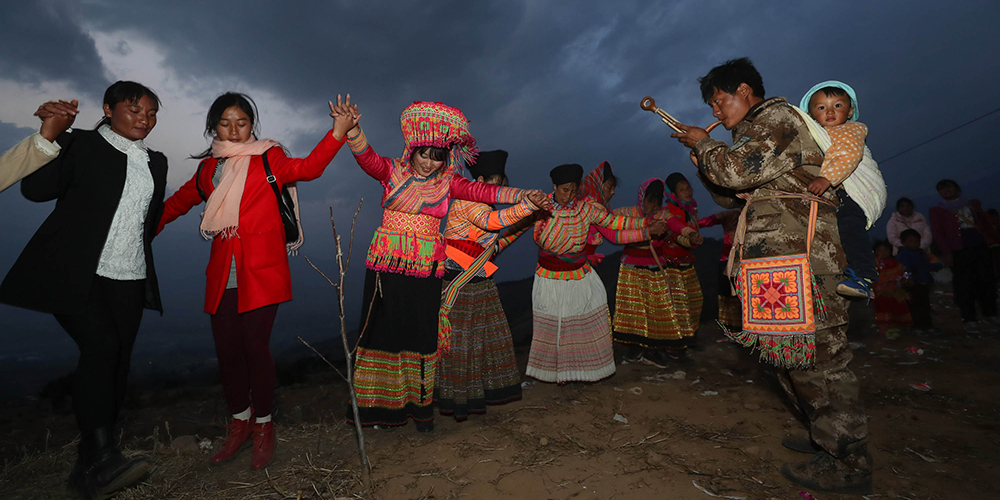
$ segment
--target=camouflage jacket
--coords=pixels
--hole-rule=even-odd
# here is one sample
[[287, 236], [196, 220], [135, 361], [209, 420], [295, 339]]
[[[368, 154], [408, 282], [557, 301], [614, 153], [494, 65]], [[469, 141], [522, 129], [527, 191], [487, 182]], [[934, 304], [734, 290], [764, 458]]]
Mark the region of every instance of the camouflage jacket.
[[[808, 194], [807, 187], [819, 174], [824, 155], [800, 117], [782, 97], [774, 97], [759, 103], [750, 109], [744, 119], [733, 128], [733, 146], [708, 138], [698, 142], [694, 149], [699, 162], [699, 175], [716, 201], [725, 208], [737, 207], [740, 200], [734, 197], [735, 192], [747, 192], [754, 198], [773, 194], [771, 190]], [[747, 212], [747, 222], [743, 253], [745, 258], [755, 258], [805, 253], [810, 203], [800, 199], [770, 199], [750, 202]], [[838, 275], [847, 264], [839, 238], [835, 207], [840, 203], [831, 189], [821, 196], [834, 205], [819, 204], [816, 229], [810, 261], [816, 275]]]

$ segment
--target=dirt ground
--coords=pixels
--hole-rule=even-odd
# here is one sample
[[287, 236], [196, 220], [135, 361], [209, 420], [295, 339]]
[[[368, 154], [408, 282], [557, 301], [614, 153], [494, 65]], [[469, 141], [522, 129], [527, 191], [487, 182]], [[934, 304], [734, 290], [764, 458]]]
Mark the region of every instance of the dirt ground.
[[[364, 490], [354, 429], [343, 422], [346, 388], [332, 374], [280, 389], [275, 428], [279, 439], [275, 460], [264, 471], [249, 470], [249, 450], [222, 466], [209, 466], [208, 458], [224, 434], [222, 391], [214, 385], [137, 393], [125, 414], [120, 440], [127, 453], [146, 456], [153, 464], [152, 474], [139, 486], [120, 493], [120, 499], [369, 498], [547, 498], [800, 499], [809, 497], [779, 474], [781, 463], [809, 458], [781, 447], [780, 437], [803, 429], [782, 399], [773, 376], [745, 349], [725, 342], [717, 328], [706, 324], [700, 333], [705, 349], [691, 354], [694, 364], [663, 370], [644, 365], [620, 365], [617, 375], [598, 383], [561, 386], [528, 381], [521, 401], [494, 408], [465, 422], [438, 416], [434, 433], [419, 435], [411, 425], [393, 430], [365, 430], [374, 487]], [[874, 499], [995, 499], [994, 475], [1000, 462], [998, 332], [969, 335], [958, 331], [957, 314], [945, 292], [936, 293], [936, 319], [946, 334], [926, 339], [909, 335], [885, 341], [869, 328], [870, 308], [855, 307], [851, 334], [856, 356], [851, 366], [859, 376], [870, 421], [871, 449], [876, 465]], [[14, 402], [0, 409], [0, 499], [72, 498], [63, 485], [75, 458], [76, 428], [68, 409], [53, 410], [52, 400]], [[841, 496], [808, 491], [815, 499], [832, 500]], [[931, 388], [926, 391], [911, 387], [922, 382]]]

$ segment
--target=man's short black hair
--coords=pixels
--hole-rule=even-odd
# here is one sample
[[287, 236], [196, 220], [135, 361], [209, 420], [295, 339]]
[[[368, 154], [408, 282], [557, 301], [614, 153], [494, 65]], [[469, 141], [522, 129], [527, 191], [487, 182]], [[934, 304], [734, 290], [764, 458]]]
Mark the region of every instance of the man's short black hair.
[[763, 99], [765, 95], [765, 91], [761, 77], [749, 57], [729, 60], [711, 70], [703, 77], [699, 78], [700, 88], [704, 102], [708, 104], [716, 88], [730, 94], [734, 94], [741, 83], [746, 83], [751, 89], [756, 97]]

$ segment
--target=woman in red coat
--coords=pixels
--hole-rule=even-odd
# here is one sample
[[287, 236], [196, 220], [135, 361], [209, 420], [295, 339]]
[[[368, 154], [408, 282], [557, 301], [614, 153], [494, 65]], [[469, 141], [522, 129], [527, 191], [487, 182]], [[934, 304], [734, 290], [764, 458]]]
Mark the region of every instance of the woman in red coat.
[[357, 117], [346, 115], [334, 116], [334, 126], [306, 158], [288, 158], [279, 142], [256, 139], [255, 105], [248, 95], [227, 92], [216, 99], [208, 112], [205, 135], [213, 138], [212, 147], [199, 157], [204, 158], [194, 176], [166, 201], [158, 230], [205, 200], [206, 204], [200, 229], [204, 238], [213, 240], [207, 271], [205, 311], [210, 314], [224, 394], [233, 417], [225, 444], [211, 460], [216, 463], [231, 459], [253, 438], [252, 469], [262, 468], [272, 459], [274, 447], [274, 431], [271, 419], [275, 380], [274, 364], [269, 349], [270, 335], [278, 304], [292, 299], [286, 237], [274, 190], [267, 180], [264, 155], [278, 185], [318, 178], [343, 145], [345, 133], [357, 124]]

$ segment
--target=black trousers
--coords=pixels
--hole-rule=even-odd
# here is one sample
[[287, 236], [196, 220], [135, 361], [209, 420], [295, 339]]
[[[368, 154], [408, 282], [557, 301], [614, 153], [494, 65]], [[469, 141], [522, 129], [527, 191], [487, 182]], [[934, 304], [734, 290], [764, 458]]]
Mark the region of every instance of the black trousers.
[[997, 292], [992, 259], [988, 245], [981, 244], [953, 252], [953, 263], [952, 267], [954, 296], [955, 302], [960, 309], [962, 321], [973, 321], [977, 320], [976, 304], [979, 304], [981, 314], [986, 317], [997, 317]]
[[836, 212], [840, 239], [850, 268], [861, 278], [866, 278], [874, 282], [878, 282], [878, 274], [872, 248], [872, 244], [866, 229], [867, 219], [862, 209], [854, 200], [849, 197], [844, 189], [838, 189], [836, 192], [841, 202]]
[[80, 355], [72, 386], [74, 412], [80, 431], [85, 434], [99, 428], [114, 425], [124, 401], [132, 351], [142, 317], [145, 292], [144, 280], [123, 281], [110, 279], [95, 275], [85, 313], [78, 315], [54, 315], [58, 322], [77, 344]]
[[931, 328], [932, 326], [930, 295], [931, 286], [927, 284], [914, 283], [903, 287], [909, 296], [907, 302], [913, 322], [913, 327], [918, 328]]

